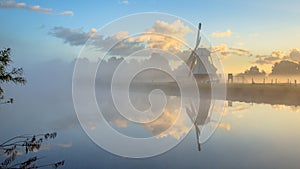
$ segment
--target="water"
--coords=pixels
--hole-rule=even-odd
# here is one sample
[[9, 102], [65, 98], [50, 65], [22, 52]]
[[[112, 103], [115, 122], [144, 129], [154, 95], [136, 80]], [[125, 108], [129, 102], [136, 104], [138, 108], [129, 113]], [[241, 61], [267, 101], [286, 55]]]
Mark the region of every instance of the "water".
[[[77, 118], [73, 107], [71, 85], [72, 66], [47, 63], [31, 71], [26, 67], [28, 83], [24, 87], [9, 86], [5, 88], [5, 96], [14, 98], [14, 105], [0, 105], [0, 143], [15, 136], [23, 134], [36, 134], [56, 131], [59, 135], [54, 139], [45, 141], [37, 153], [18, 155], [16, 160], [23, 161], [34, 155], [45, 157], [38, 162], [42, 164], [65, 160], [65, 165], [61, 168], [187, 168], [292, 168], [298, 168], [300, 157], [299, 143], [300, 137], [299, 130], [300, 112], [299, 107], [294, 107], [281, 105], [253, 104], [238, 102], [233, 102], [224, 115], [216, 131], [207, 142], [201, 145], [201, 152], [198, 151], [195, 127], [192, 126], [190, 133], [184, 126], [189, 126], [190, 122], [188, 118], [182, 121], [187, 125], [180, 126], [178, 132], [172, 132], [167, 137], [174, 140], [184, 137], [183, 141], [170, 151], [155, 157], [143, 159], [132, 159], [116, 156], [102, 149], [93, 142], [82, 129]], [[106, 98], [107, 89], [101, 87], [96, 93], [99, 104], [106, 103], [106, 118], [115, 129], [125, 134], [137, 137], [146, 137], [157, 134], [154, 125], [145, 127], [124, 121], [118, 116], [114, 116], [116, 112], [111, 105], [111, 100]], [[136, 92], [140, 99], [131, 96], [134, 105], [141, 109], [146, 109], [148, 105], [144, 92]], [[174, 96], [167, 96], [171, 103], [167, 104], [170, 115], [176, 113], [179, 98]], [[126, 147], [121, 141], [119, 146]], [[1, 155], [1, 162], [5, 157]], [[92, 129], [94, 123], [90, 123]], [[119, 140], [111, 140], [117, 142]]]
[[[43, 144], [41, 149], [36, 153], [18, 156], [18, 160], [25, 160], [32, 155], [45, 156], [39, 163], [49, 163], [61, 160], [65, 160], [65, 165], [61, 168], [179, 168], [271, 168], [299, 168], [300, 152], [300, 135], [299, 131], [300, 123], [300, 108], [292, 106], [260, 104], [253, 104], [238, 102], [233, 102], [231, 107], [226, 111], [216, 131], [207, 142], [201, 145], [201, 152], [198, 151], [196, 135], [194, 126], [180, 144], [171, 150], [158, 156], [142, 159], [133, 159], [116, 156], [100, 148], [92, 141], [88, 137], [81, 127], [77, 119], [73, 107], [70, 89], [61, 88], [54, 85], [51, 90], [45, 90], [41, 87], [40, 89], [35, 87], [35, 92], [29, 89], [33, 86], [28, 84], [29, 87], [20, 88], [12, 90], [8, 90], [8, 94], [14, 94], [16, 102], [12, 105], [5, 105], [1, 106], [1, 114], [0, 143], [10, 138], [21, 134], [30, 133], [34, 134], [55, 131], [59, 134], [55, 139], [47, 141]], [[116, 130], [139, 137], [147, 137], [156, 133], [148, 127], [135, 125], [123, 121], [115, 117], [110, 120], [112, 125]], [[176, 139], [185, 135], [185, 130], [178, 130], [179, 133], [174, 132], [167, 136]], [[176, 98], [170, 97], [175, 100], [172, 106], [176, 105]], [[120, 146], [127, 147], [120, 142]], [[142, 109], [144, 105], [140, 105]], [[99, 95], [101, 98], [101, 91]]]

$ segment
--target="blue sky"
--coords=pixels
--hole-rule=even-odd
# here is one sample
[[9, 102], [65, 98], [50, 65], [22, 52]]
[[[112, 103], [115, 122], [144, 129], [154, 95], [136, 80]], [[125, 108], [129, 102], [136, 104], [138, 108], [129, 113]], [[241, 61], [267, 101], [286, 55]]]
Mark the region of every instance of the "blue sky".
[[[135, 0], [85, 1], [76, 1], [48, 0], [38, 1], [17, 0], [13, 1], [1, 1], [0, 10], [0, 18], [3, 23], [1, 24], [0, 39], [1, 48], [8, 47], [13, 48], [15, 60], [21, 64], [32, 63], [56, 59], [69, 60], [76, 57], [81, 47], [65, 44], [61, 39], [51, 36], [49, 33], [53, 27], [58, 26], [71, 29], [80, 29], [86, 33], [92, 28], [99, 28], [110, 22], [123, 16], [141, 12], [160, 12], [167, 13], [181, 17], [196, 25], [199, 21], [203, 23], [203, 31], [214, 45], [226, 44], [228, 48], [239, 48], [250, 51], [255, 55], [271, 55], [272, 51], [281, 51], [287, 55], [291, 49], [300, 48], [298, 40], [300, 37], [300, 11], [298, 10], [300, 6], [300, 1], [295, 0], [285, 1], [260, 0], [250, 1], [231, 0], [231, 1], [218, 0], [210, 1], [197, 1], [189, 0], [185, 1], [173, 0], [158, 1], [154, 0], [143, 1]], [[254, 63], [257, 59], [256, 57], [242, 56], [233, 56], [224, 58], [224, 66], [227, 71], [240, 71], [244, 70]], [[4, 4], [8, 2], [21, 5], [26, 5], [26, 7], [7, 8]], [[221, 37], [216, 37], [210, 36], [214, 33], [219, 33], [229, 31], [231, 32], [229, 36]], [[265, 69], [270, 69], [271, 63], [258, 65]], [[28, 8], [39, 5], [41, 7], [33, 9]], [[59, 14], [68, 11], [65, 15]], [[43, 9], [51, 9], [50, 12]]]

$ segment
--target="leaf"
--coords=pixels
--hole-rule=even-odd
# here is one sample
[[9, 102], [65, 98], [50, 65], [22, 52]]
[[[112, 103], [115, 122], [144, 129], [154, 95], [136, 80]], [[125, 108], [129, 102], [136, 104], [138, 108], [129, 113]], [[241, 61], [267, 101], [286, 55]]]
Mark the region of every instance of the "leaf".
[[65, 162], [64, 160], [62, 161], [60, 161], [54, 164], [53, 166], [55, 169], [59, 167], [59, 166], [63, 166]]
[[31, 141], [32, 143], [36, 140], [35, 136], [33, 136]]

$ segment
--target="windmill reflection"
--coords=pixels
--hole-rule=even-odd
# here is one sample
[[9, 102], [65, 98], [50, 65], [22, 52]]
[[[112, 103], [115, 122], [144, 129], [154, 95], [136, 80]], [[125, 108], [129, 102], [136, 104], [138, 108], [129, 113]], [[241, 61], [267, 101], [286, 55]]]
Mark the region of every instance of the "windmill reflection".
[[[188, 115], [191, 121], [194, 125], [196, 134], [197, 143], [198, 151], [201, 151], [200, 137], [201, 133], [201, 127], [208, 123], [210, 120], [210, 118], [208, 117], [210, 105], [211, 101], [206, 99], [205, 100], [201, 100], [200, 103], [199, 112], [197, 112], [193, 104], [190, 105], [190, 109], [189, 107], [186, 107], [186, 112]], [[192, 118], [195, 117], [197, 118]]]

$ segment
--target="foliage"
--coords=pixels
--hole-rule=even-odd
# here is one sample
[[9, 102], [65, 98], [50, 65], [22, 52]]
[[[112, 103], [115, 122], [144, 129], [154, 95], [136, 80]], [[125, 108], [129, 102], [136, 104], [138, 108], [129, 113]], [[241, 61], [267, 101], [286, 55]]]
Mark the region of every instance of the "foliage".
[[300, 64], [295, 63], [290, 61], [285, 61], [287, 60], [283, 61], [282, 61], [274, 64], [272, 68], [272, 72], [271, 75], [299, 75], [300, 73]]
[[[14, 137], [8, 140], [1, 144], [0, 142], [0, 169], [30, 169], [37, 168], [50, 167], [57, 168], [64, 165], [64, 160], [54, 163], [42, 164], [36, 164], [41, 158], [36, 156], [30, 157], [25, 161], [19, 162], [21, 159], [17, 160], [17, 156], [24, 153], [28, 156], [30, 152], [34, 153], [38, 151], [41, 147], [42, 143], [46, 140], [53, 139], [57, 136], [57, 133], [53, 132], [55, 133], [50, 133], [34, 135], [22, 135]], [[0, 100], [4, 99], [3, 92], [4, 92], [3, 88], [3, 84], [6, 83], [24, 84], [27, 82], [23, 76], [23, 68], [16, 68], [11, 66], [12, 61], [10, 57], [11, 53], [11, 48], [7, 48], [0, 51]], [[0, 102], [0, 104], [13, 103], [13, 99], [11, 98], [4, 102]], [[2, 163], [1, 161], [1, 157], [5, 157]]]
[[[5, 48], [7, 49], [0, 50], [0, 99], [2, 99], [4, 98], [3, 93], [4, 92], [2, 84], [12, 82], [16, 84], [25, 84], [26, 82], [25, 78], [21, 75], [23, 75], [23, 69], [21, 68], [16, 68], [11, 66], [12, 61], [10, 56], [11, 54], [11, 49], [9, 48]], [[11, 99], [4, 103], [11, 103], [14, 101]]]
[[25, 150], [25, 154], [27, 154], [30, 152], [36, 152], [40, 149], [41, 145], [45, 140], [54, 139], [57, 135], [57, 133], [53, 132], [55, 133], [50, 133], [34, 135], [23, 135], [17, 136], [8, 140], [0, 145], [0, 152], [1, 150], [0, 156], [2, 156], [6, 157], [4, 161], [0, 164], [0, 169], [29, 169], [46, 167], [50, 167], [57, 168], [64, 165], [64, 161], [65, 160], [54, 163], [39, 165], [35, 164], [40, 158], [36, 156], [31, 157], [27, 160], [19, 163], [13, 163], [16, 159], [17, 155], [21, 153]]
[[250, 69], [249, 69], [245, 71], [243, 72], [245, 73], [240, 73], [239, 75], [254, 76], [262, 76], [266, 75], [265, 71], [263, 69], [261, 72], [257, 66], [251, 66]]

